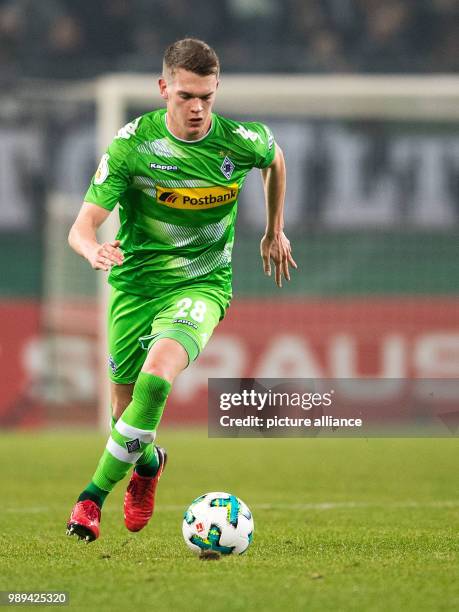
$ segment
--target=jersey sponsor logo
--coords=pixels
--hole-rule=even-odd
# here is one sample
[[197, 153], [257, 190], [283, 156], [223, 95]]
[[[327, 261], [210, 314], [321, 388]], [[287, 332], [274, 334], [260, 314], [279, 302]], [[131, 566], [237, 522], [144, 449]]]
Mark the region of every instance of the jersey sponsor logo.
[[135, 134], [136, 131], [141, 117], [137, 117], [136, 119], [122, 127], [118, 132], [115, 138], [119, 138], [128, 139]]
[[255, 142], [258, 140], [262, 141], [260, 135], [256, 132], [246, 128], [244, 126], [240, 125], [239, 126], [237, 130], [233, 130], [233, 133], [238, 134], [244, 138], [246, 140], [252, 140], [250, 141]]
[[223, 174], [228, 180], [230, 179], [235, 168], [234, 164], [229, 157], [225, 156], [225, 157], [221, 166], [220, 169]]
[[179, 168], [177, 166], [173, 165], [158, 164], [154, 162], [150, 163], [150, 168], [153, 169], [167, 171], [178, 171]]
[[213, 208], [237, 201], [239, 187], [236, 183], [228, 186], [181, 188], [175, 188], [156, 186], [157, 198], [157, 202], [172, 208], [190, 210], [200, 210]]
[[175, 203], [179, 196], [176, 193], [168, 191], [170, 192], [163, 192], [158, 198], [158, 200], [164, 203]]
[[109, 174], [109, 168], [108, 164], [109, 156], [108, 154], [104, 154], [101, 159], [98, 167], [95, 174], [94, 179], [94, 184], [99, 185], [105, 181]]

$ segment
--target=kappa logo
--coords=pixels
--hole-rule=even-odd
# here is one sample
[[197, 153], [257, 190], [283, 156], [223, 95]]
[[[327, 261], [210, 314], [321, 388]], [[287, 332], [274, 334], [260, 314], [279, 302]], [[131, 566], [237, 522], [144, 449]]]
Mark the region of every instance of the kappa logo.
[[171, 192], [164, 192], [159, 195], [158, 200], [165, 203], [175, 203], [179, 197], [177, 193]]
[[250, 141], [255, 142], [258, 140], [262, 141], [259, 135], [259, 134], [252, 130], [248, 129], [241, 125], [240, 124], [237, 130], [233, 130], [233, 133], [238, 134], [244, 138], [246, 140], [252, 140]]
[[167, 171], [177, 171], [178, 167], [174, 165], [157, 164], [152, 162], [151, 164], [150, 162], [150, 167], [151, 169]]
[[173, 321], [172, 321], [174, 324], [179, 323], [177, 324], [182, 324], [186, 325], [195, 329], [198, 329], [198, 326], [194, 323], [186, 319], [180, 318], [178, 319], [173, 319]]
[[131, 136], [135, 135], [138, 125], [140, 121], [141, 117], [137, 117], [136, 119], [122, 127], [118, 132], [115, 138], [129, 139]]
[[125, 442], [128, 453], [138, 452], [141, 448], [141, 447], [139, 439], [133, 439]]

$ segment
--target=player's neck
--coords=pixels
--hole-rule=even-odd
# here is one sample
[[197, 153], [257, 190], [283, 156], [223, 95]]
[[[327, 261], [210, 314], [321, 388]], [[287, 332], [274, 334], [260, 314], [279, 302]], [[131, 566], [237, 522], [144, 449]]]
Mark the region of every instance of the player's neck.
[[202, 140], [207, 137], [212, 127], [212, 117], [210, 117], [207, 125], [204, 130], [196, 134], [191, 134], [191, 135], [184, 130], [180, 129], [180, 126], [170, 122], [168, 116], [167, 111], [164, 116], [165, 125], [168, 132], [176, 139], [185, 142], [197, 142]]

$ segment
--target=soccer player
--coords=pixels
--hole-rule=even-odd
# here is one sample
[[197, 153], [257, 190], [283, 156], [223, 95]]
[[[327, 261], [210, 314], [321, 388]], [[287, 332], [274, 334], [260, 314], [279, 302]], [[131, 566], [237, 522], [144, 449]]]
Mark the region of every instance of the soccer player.
[[[231, 258], [238, 197], [248, 172], [255, 167], [262, 170], [266, 201], [267, 225], [260, 247], [265, 274], [270, 275], [273, 260], [275, 281], [280, 288], [283, 278], [290, 279], [289, 266], [297, 267], [292, 257], [290, 244], [283, 231], [283, 212], [285, 188], [285, 166], [282, 153], [270, 130], [262, 123], [233, 121], [212, 113], [219, 80], [219, 61], [215, 51], [202, 41], [188, 38], [173, 43], [165, 52], [159, 89], [167, 108], [147, 113], [121, 128], [101, 160], [69, 236], [70, 246], [97, 270], [110, 271], [111, 294], [108, 311], [109, 373], [111, 382], [112, 422], [111, 434], [91, 481], [79, 496], [67, 524], [67, 532], [89, 542], [98, 538], [102, 506], [109, 492], [134, 467], [124, 500], [125, 525], [131, 531], [140, 531], [153, 515], [155, 490], [168, 459], [165, 450], [154, 444], [157, 429], [174, 379], [204, 348], [217, 324], [224, 316], [231, 298]], [[95, 233], [118, 203], [121, 226], [115, 241], [99, 244]]]

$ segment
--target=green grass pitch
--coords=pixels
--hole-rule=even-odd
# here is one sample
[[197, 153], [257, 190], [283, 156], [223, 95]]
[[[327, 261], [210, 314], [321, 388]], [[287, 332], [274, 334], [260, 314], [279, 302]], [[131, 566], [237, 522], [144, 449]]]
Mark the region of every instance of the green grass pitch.
[[[159, 442], [168, 448], [169, 462], [158, 489], [157, 508], [152, 524], [138, 534], [130, 534], [123, 525], [122, 500], [127, 480], [119, 485], [104, 506], [100, 540], [87, 545], [65, 535], [65, 523], [76, 496], [91, 476], [104, 442], [100, 435], [89, 433], [3, 433], [0, 437], [1, 478], [0, 543], [0, 590], [62, 590], [70, 592], [70, 609], [93, 610], [226, 610], [335, 610], [459, 610], [458, 534], [459, 522], [459, 446], [456, 439], [369, 439], [209, 440], [203, 431], [162, 429]], [[194, 557], [182, 541], [181, 524], [184, 510], [196, 495], [213, 490], [230, 491], [242, 498], [253, 511], [255, 522], [254, 542], [245, 555], [206, 562]]]

